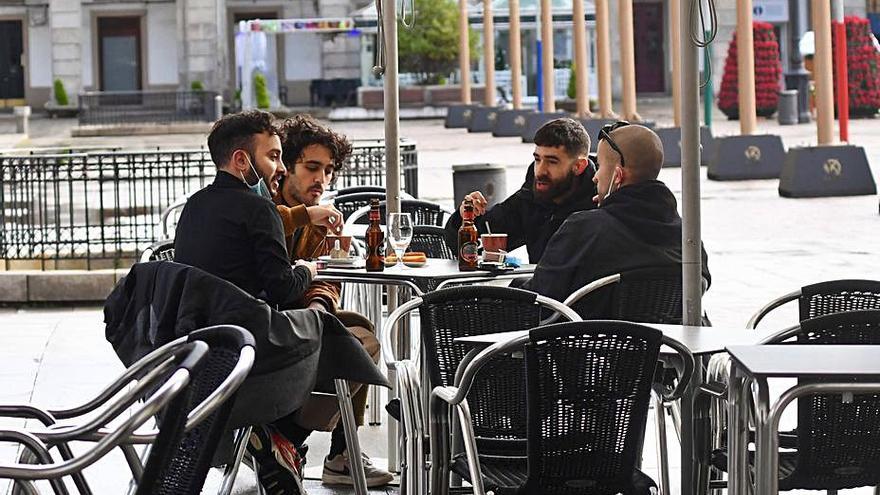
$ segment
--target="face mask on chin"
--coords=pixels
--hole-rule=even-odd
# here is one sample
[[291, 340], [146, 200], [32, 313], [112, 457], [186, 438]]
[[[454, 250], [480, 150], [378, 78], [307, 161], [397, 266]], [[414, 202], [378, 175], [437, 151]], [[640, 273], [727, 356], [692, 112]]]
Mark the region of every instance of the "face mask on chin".
[[267, 199], [271, 200], [272, 197], [263, 177], [258, 174], [253, 164], [253, 161], [248, 153], [246, 154], [251, 170], [253, 171], [256, 177], [258, 177], [258, 181], [253, 185], [248, 184], [243, 174], [240, 175], [248, 188], [254, 193]]
[[616, 167], [612, 174], [612, 176], [609, 183], [608, 189], [605, 195], [602, 199], [602, 201], [600, 201], [599, 206], [602, 206], [608, 198], [612, 193], [612, 188], [614, 187], [614, 183], [617, 174], [616, 170]]

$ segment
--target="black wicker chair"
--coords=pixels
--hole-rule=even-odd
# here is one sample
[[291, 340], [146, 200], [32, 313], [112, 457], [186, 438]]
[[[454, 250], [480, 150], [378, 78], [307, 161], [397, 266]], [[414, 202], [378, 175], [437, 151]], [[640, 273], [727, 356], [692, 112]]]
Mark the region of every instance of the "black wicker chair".
[[[68, 441], [97, 441], [96, 452], [104, 441], [112, 448], [116, 443], [121, 446], [137, 483], [137, 493], [157, 493], [196, 494], [200, 493], [211, 462], [224, 431], [238, 387], [243, 383], [253, 364], [255, 344], [252, 335], [241, 327], [223, 325], [198, 330], [159, 348], [130, 366], [124, 374], [94, 399], [84, 405], [67, 410], [45, 411], [29, 406], [0, 406], [0, 416], [38, 418], [48, 429], [29, 432], [48, 448], [57, 447], [66, 461], [73, 459], [65, 454]], [[198, 366], [189, 378], [188, 389], [163, 408], [155, 408], [153, 414], [160, 411], [159, 430], [133, 432], [144, 420], [125, 433], [100, 428], [126, 408], [117, 405], [133, 402], [146, 395], [146, 405], [151, 403], [156, 379], [174, 372], [165, 359], [172, 355], [179, 356], [194, 345], [201, 348]], [[238, 436], [234, 457], [228, 464], [220, 494], [230, 494], [247, 436], [243, 433]], [[145, 468], [130, 444], [150, 443]], [[72, 472], [80, 493], [90, 493], [87, 483], [77, 471], [85, 465]], [[138, 384], [117, 401], [107, 401], [135, 380]], [[82, 417], [102, 409], [100, 422], [94, 423]], [[6, 474], [0, 464], [0, 479]], [[86, 426], [69, 426], [84, 421]]]
[[[460, 386], [435, 388], [432, 395], [432, 413], [441, 413], [443, 403], [458, 407], [467, 453], [458, 457], [455, 462], [464, 462], [469, 469], [462, 474], [474, 485], [474, 494], [481, 495], [489, 491], [499, 495], [515, 494], [608, 495], [622, 493], [636, 495], [656, 493], [656, 484], [638, 469], [652, 385], [661, 345], [666, 344], [676, 350], [685, 364], [679, 386], [670, 398], [678, 397], [688, 383], [695, 362], [685, 347], [664, 337], [659, 330], [628, 322], [599, 320], [558, 324], [534, 329], [520, 338], [494, 345], [474, 358], [461, 373]], [[517, 455], [488, 451], [476, 441], [465, 411], [478, 406], [477, 401], [486, 399], [471, 396], [471, 387], [496, 356], [518, 351], [525, 347], [525, 371], [519, 369], [516, 379], [526, 384], [527, 430], [525, 450]]]
[[[160, 425], [159, 435], [163, 437], [165, 443], [174, 443], [181, 436], [180, 415], [185, 423], [185, 405], [189, 402], [196, 376], [199, 372], [209, 351], [208, 345], [201, 342], [162, 348], [160, 352], [147, 357], [152, 369], [144, 373], [131, 369], [99, 396], [101, 405], [135, 379], [139, 379], [133, 389], [108, 403], [108, 408], [93, 421], [77, 426], [57, 429], [27, 430], [12, 429], [0, 430], [0, 441], [24, 444], [40, 460], [37, 465], [30, 464], [34, 457], [24, 456], [24, 462], [17, 464], [0, 464], [0, 479], [12, 479], [27, 493], [37, 493], [32, 484], [34, 480], [49, 480], [55, 494], [68, 494], [62, 478], [73, 475], [80, 493], [92, 493], [81, 476], [82, 470], [100, 459], [115, 447], [129, 442], [135, 430], [161, 411], [164, 418]], [[29, 406], [3, 406], [2, 415], [14, 417], [37, 417], [47, 427], [53, 426], [57, 417], [50, 412]], [[52, 447], [64, 445], [73, 440], [95, 441], [94, 445], [85, 452], [69, 457], [62, 452], [63, 461], [55, 462], [49, 452]], [[104, 430], [97, 429], [133, 406], [132, 414], [117, 426]], [[137, 457], [128, 448], [126, 458], [130, 462]], [[135, 405], [143, 394], [147, 395], [142, 405]], [[158, 465], [160, 458], [156, 456], [152, 466]], [[77, 409], [90, 408], [92, 402]]]
[[880, 309], [880, 281], [868, 280], [834, 280], [809, 285], [771, 301], [755, 313], [748, 322], [748, 328], [755, 328], [765, 316], [773, 310], [789, 302], [797, 300], [799, 307], [799, 321], [803, 321], [813, 318], [839, 312], [873, 309]]
[[[446, 218], [452, 213], [440, 205], [432, 202], [414, 199], [401, 199], [401, 212], [410, 213], [414, 226], [421, 225], [443, 226]], [[368, 223], [368, 216], [370, 199], [378, 196], [374, 193], [363, 193], [363, 198], [360, 194], [344, 196], [338, 199], [346, 200], [342, 203], [345, 210], [339, 207], [339, 203], [335, 202], [336, 207], [345, 215], [347, 225]], [[384, 194], [380, 199], [380, 212], [383, 225], [387, 217]], [[351, 205], [362, 200], [365, 199], [363, 206], [349, 214], [347, 212]]]
[[385, 198], [385, 192], [359, 192], [350, 194], [340, 195], [333, 199], [333, 205], [343, 214], [343, 219], [347, 221], [354, 213], [365, 208], [369, 208], [372, 199], [377, 198], [383, 202]]
[[140, 262], [161, 261], [174, 261], [174, 239], [168, 239], [155, 242], [149, 246], [141, 253]]
[[409, 251], [420, 252], [424, 252], [430, 258], [446, 259], [451, 260], [457, 259], [456, 253], [446, 245], [444, 230], [442, 227], [427, 225], [416, 225], [413, 229], [413, 236], [409, 246]]
[[[833, 494], [836, 490], [880, 485], [880, 394], [856, 395], [845, 401], [840, 394], [822, 394], [797, 398], [797, 428], [792, 432], [782, 433], [780, 444], [793, 451], [779, 452], [779, 490], [826, 490]], [[880, 345], [880, 309], [834, 313], [803, 321], [800, 325], [783, 331], [765, 340], [764, 344], [869, 345]], [[718, 449], [713, 454], [712, 463], [718, 470], [727, 470], [727, 449]]]
[[[575, 313], [558, 302], [521, 289], [491, 286], [464, 286], [434, 291], [404, 304], [389, 316], [383, 328], [383, 349], [391, 351], [383, 354], [389, 369], [394, 369], [404, 381], [398, 383], [403, 411], [419, 415], [421, 395], [415, 364], [409, 360], [397, 360], [394, 354], [397, 321], [414, 309], [419, 308], [421, 337], [430, 388], [455, 385], [456, 370], [467, 352], [466, 346], [453, 342], [457, 337], [529, 329], [539, 325], [542, 307], [560, 311], [567, 319], [580, 320]], [[481, 447], [488, 451], [499, 453], [515, 452], [524, 456], [526, 430], [525, 385], [521, 377], [523, 370], [523, 360], [500, 356], [490, 363], [485, 372], [472, 386], [469, 397], [473, 400], [474, 427]], [[421, 438], [425, 425], [415, 418], [404, 426], [412, 429], [407, 436], [408, 449], [422, 447], [416, 438]], [[453, 466], [457, 473], [467, 469], [466, 463], [461, 462]], [[422, 466], [425, 462], [410, 458], [409, 465]], [[408, 454], [421, 459], [420, 454], [414, 450]], [[416, 471], [416, 479], [424, 473]], [[448, 470], [442, 476], [448, 479]], [[448, 458], [444, 464], [448, 467]]]

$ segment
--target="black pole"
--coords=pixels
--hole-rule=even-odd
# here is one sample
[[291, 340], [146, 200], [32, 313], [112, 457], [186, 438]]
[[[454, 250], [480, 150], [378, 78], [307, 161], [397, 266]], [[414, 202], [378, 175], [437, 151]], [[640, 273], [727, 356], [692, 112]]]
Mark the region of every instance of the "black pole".
[[809, 106], [809, 72], [805, 70], [803, 59], [799, 45], [800, 41], [807, 29], [808, 8], [806, 0], [789, 0], [789, 26], [788, 33], [789, 51], [788, 70], [785, 74], [786, 89], [794, 89], [798, 91], [798, 123], [807, 123], [811, 121]]

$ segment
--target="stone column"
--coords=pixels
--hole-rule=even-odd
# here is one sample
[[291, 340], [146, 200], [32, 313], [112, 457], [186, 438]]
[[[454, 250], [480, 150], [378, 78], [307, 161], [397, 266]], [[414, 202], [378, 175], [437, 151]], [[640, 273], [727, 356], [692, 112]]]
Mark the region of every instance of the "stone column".
[[[49, 5], [49, 10], [51, 41], [51, 54], [53, 79], [61, 79], [71, 103], [76, 103], [78, 94], [83, 90], [82, 83], [82, 31], [83, 19], [81, 3], [79, 0], [53, 0]], [[95, 81], [93, 86], [98, 87], [99, 82]], [[95, 60], [92, 64], [98, 64], [99, 60]]]
[[622, 88], [622, 111], [624, 119], [634, 121], [640, 120], [637, 113], [635, 67], [633, 17], [633, 5], [632, 0], [619, 0], [618, 4], [621, 62]]
[[180, 69], [181, 75], [181, 84], [188, 88], [191, 81], [200, 80], [208, 90], [221, 90], [231, 85], [228, 79], [228, 62], [229, 40], [227, 34], [227, 19], [225, 2], [218, 0], [177, 0], [185, 5], [177, 11], [183, 16], [182, 23], [183, 64]]
[[737, 4], [737, 47], [738, 77], [740, 130], [742, 135], [749, 135], [754, 133], [756, 126], [755, 67], [754, 55], [752, 0], [739, 0]]
[[596, 18], [597, 58], [597, 70], [599, 97], [599, 105], [601, 117], [607, 119], [613, 118], [614, 114], [612, 106], [611, 56], [610, 45], [610, 29], [609, 0], [595, 0]]

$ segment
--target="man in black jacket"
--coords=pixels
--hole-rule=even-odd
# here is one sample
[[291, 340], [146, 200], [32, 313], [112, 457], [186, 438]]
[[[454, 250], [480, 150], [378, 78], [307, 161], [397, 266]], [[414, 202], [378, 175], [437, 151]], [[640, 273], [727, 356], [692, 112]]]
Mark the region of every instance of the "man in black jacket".
[[302, 296], [315, 275], [315, 264], [297, 260], [295, 268], [291, 268], [281, 222], [271, 197], [277, 191], [279, 179], [287, 172], [281, 160], [282, 149], [278, 129], [271, 114], [259, 110], [226, 116], [215, 124], [208, 138], [208, 145], [212, 159], [218, 170], [214, 182], [190, 197], [180, 216], [175, 235], [175, 261], [196, 267], [233, 283], [252, 295], [282, 308], [292, 307]]
[[[251, 295], [283, 309], [296, 307], [316, 274], [314, 263], [297, 260], [292, 268], [289, 260], [281, 221], [271, 197], [278, 192], [279, 179], [287, 173], [281, 159], [282, 149], [279, 130], [271, 114], [259, 111], [252, 111], [222, 117], [213, 127], [207, 141], [212, 159], [218, 170], [214, 182], [189, 198], [178, 222], [175, 239], [175, 261], [196, 267], [234, 284]], [[276, 420], [273, 426], [255, 427], [248, 446], [259, 463], [258, 475], [262, 485], [274, 494], [296, 495], [304, 492], [302, 481], [304, 452], [290, 441], [295, 432], [295, 414]]]
[[[631, 269], [651, 267], [680, 266], [682, 259], [681, 221], [674, 196], [664, 183], [657, 180], [663, 161], [663, 150], [659, 137], [646, 127], [621, 122], [600, 133], [598, 148], [599, 169], [592, 179], [597, 186], [597, 195], [592, 199], [599, 205], [598, 209], [572, 214], [550, 240], [532, 279], [525, 284], [526, 288], [561, 301], [581, 287], [599, 278]], [[609, 300], [606, 296], [587, 299], [577, 310], [586, 318], [610, 317]], [[703, 276], [708, 284], [711, 280], [707, 265], [707, 255], [703, 249]]]
[[[550, 121], [539, 129], [535, 136], [534, 162], [529, 168], [522, 188], [504, 201], [487, 210], [487, 200], [480, 191], [471, 192], [464, 197], [473, 201], [476, 218], [475, 224], [480, 233], [487, 233], [487, 222], [493, 232], [507, 234], [507, 249], [511, 251], [523, 245], [527, 247], [530, 262], [537, 263], [541, 258], [548, 241], [568, 216], [575, 212], [595, 208], [592, 199], [596, 191], [592, 179], [594, 170], [589, 158], [590, 139], [581, 123], [571, 118], [561, 118]], [[459, 208], [448, 221], [445, 227], [445, 242], [454, 252], [458, 251], [458, 231], [462, 222], [463, 200]]]

